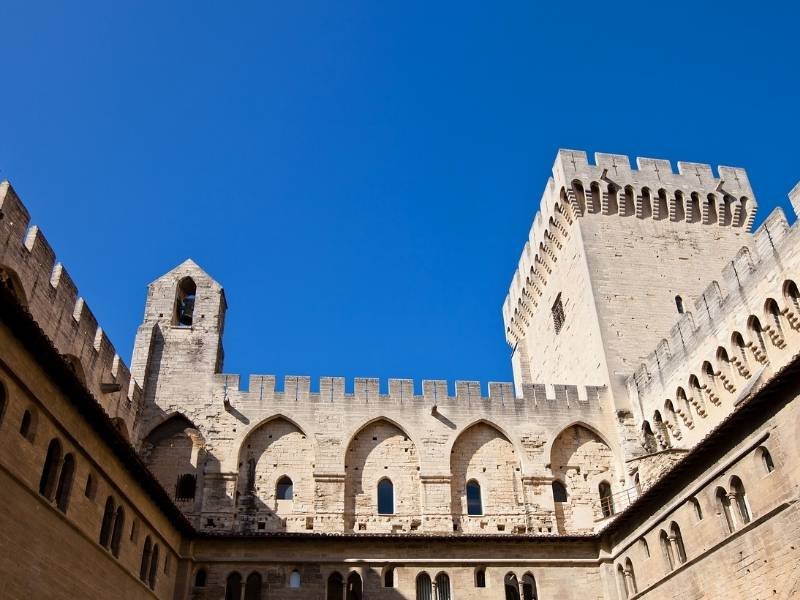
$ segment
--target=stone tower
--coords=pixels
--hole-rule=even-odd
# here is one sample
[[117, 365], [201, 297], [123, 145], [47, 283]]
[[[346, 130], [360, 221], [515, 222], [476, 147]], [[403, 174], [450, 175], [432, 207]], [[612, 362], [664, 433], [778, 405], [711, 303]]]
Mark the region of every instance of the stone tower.
[[140, 434], [146, 433], [151, 423], [161, 421], [164, 416], [177, 412], [190, 415], [208, 402], [208, 392], [214, 374], [220, 372], [223, 362], [222, 336], [227, 305], [222, 287], [195, 263], [188, 259], [149, 285], [143, 322], [138, 329], [135, 341], [132, 363], [132, 371], [136, 380], [144, 383], [144, 416]]
[[739, 249], [752, 243], [749, 232], [757, 206], [744, 169], [721, 167], [717, 178], [709, 165], [679, 162], [677, 174], [668, 160], [637, 158], [637, 169], [632, 168], [626, 155], [596, 154], [593, 166], [582, 151], [560, 150], [503, 308], [507, 340], [512, 347], [515, 382], [519, 395], [524, 385], [536, 381], [567, 382], [588, 385], [609, 385], [618, 408], [627, 408], [626, 378], [632, 374], [661, 339], [667, 337], [681, 312], [703, 310], [709, 278], [718, 273]]

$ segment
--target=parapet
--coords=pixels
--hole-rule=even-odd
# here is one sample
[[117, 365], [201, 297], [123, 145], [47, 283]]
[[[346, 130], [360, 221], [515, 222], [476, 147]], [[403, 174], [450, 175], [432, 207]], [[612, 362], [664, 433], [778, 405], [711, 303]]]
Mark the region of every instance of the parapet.
[[757, 205], [746, 171], [742, 168], [719, 166], [716, 177], [710, 164], [677, 162], [677, 173], [669, 160], [636, 157], [635, 169], [626, 155], [597, 153], [591, 165], [585, 151], [560, 149], [553, 167], [553, 174], [546, 186], [502, 309], [507, 341], [512, 347], [522, 338], [551, 272], [563, 239], [569, 236], [572, 224], [578, 219], [593, 215], [628, 217], [642, 219], [729, 227], [749, 231], [755, 218]]
[[65, 267], [57, 261], [55, 253], [39, 228], [30, 224], [30, 215], [8, 181], [3, 181], [0, 186], [0, 274], [45, 333], [112, 418], [120, 418], [126, 424], [128, 435], [132, 432], [141, 397], [141, 389], [105, 334], [83, 298], [78, 295], [77, 288]]
[[276, 375], [250, 375], [247, 391], [241, 390], [241, 376], [233, 374], [217, 374], [217, 379], [224, 395], [223, 401], [234, 406], [237, 402], [260, 403], [276, 401], [363, 404], [383, 404], [408, 405], [418, 408], [427, 407], [430, 411], [439, 406], [480, 405], [493, 410], [508, 408], [512, 410], [523, 405], [536, 409], [558, 408], [559, 409], [598, 407], [606, 388], [602, 386], [587, 386], [548, 384], [524, 385], [522, 390], [516, 390], [512, 382], [489, 382], [487, 388], [477, 381], [455, 381], [453, 385], [445, 380], [422, 380], [420, 388], [413, 379], [389, 379], [385, 383], [377, 378], [354, 378], [350, 383], [343, 377], [321, 377], [312, 385], [312, 378], [307, 376], [287, 376], [282, 379], [283, 389], [278, 390]]

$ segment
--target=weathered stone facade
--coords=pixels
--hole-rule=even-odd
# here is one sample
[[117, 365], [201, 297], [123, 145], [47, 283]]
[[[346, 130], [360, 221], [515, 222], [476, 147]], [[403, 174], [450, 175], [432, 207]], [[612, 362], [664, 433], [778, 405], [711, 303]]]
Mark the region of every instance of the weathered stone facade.
[[[515, 384], [396, 380], [326, 378], [251, 376], [246, 384], [222, 371], [226, 298], [222, 287], [190, 259], [150, 284], [129, 372], [122, 363], [9, 184], [0, 186], [0, 299], [7, 307], [1, 326], [0, 462], [3, 546], [20, 550], [0, 559], [0, 571], [13, 597], [105, 597], [121, 590], [124, 597], [197, 598], [409, 598], [445, 600], [475, 598], [789, 598], [799, 593], [796, 512], [800, 475], [797, 468], [800, 325], [800, 231], [777, 210], [752, 234], [756, 201], [744, 170], [695, 164], [639, 159], [633, 170], [627, 157], [560, 151], [503, 308]], [[98, 567], [76, 579], [65, 576], [88, 561]], [[798, 209], [800, 187], [789, 195]]]

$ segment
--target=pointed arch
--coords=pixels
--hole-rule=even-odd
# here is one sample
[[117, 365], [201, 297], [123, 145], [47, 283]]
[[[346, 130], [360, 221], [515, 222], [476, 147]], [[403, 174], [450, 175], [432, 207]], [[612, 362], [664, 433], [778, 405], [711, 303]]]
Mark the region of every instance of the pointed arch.
[[16, 271], [5, 265], [0, 264], [0, 286], [2, 287], [12, 295], [22, 307], [27, 308], [28, 304], [27, 296], [21, 281]]
[[172, 322], [173, 326], [186, 327], [191, 327], [193, 323], [193, 316], [194, 312], [197, 288], [196, 284], [192, 277], [186, 276], [179, 281], [176, 287], [176, 295], [174, 312]]
[[170, 493], [176, 502], [188, 501], [193, 502], [194, 498], [185, 498], [180, 494], [186, 488], [180, 484], [190, 477], [196, 482], [202, 478], [202, 469], [205, 456], [205, 440], [195, 424], [182, 413], [174, 412], [150, 429], [142, 442], [142, 454], [145, 462], [164, 489]]

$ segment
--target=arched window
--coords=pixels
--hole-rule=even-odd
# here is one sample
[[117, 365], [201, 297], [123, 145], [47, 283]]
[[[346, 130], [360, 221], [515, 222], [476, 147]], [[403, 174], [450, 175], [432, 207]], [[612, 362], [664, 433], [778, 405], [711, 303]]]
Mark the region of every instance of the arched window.
[[390, 479], [384, 478], [379, 481], [377, 488], [378, 514], [385, 515], [394, 514], [394, 491], [393, 484]]
[[680, 424], [678, 419], [673, 405], [671, 400], [667, 400], [664, 405], [665, 413], [669, 421], [672, 425], [676, 433], [681, 431]]
[[193, 313], [195, 304], [196, 290], [196, 285], [191, 277], [185, 277], [178, 284], [176, 301], [175, 316], [175, 324], [181, 326], [191, 326], [193, 322]]
[[196, 573], [194, 583], [194, 587], [202, 588], [206, 586], [207, 576], [206, 569], [200, 568]]
[[657, 431], [660, 433], [661, 437], [662, 444], [665, 450], [666, 449], [671, 447], [671, 442], [669, 434], [666, 426], [661, 416], [660, 412], [656, 410], [653, 415], [653, 421]]
[[362, 600], [362, 580], [360, 575], [356, 571], [352, 571], [348, 576], [347, 583], [347, 587], [346, 600]]
[[[139, 577], [141, 581], [146, 582], [149, 569], [152, 549], [152, 542], [150, 536], [147, 536], [143, 546]], [[237, 600], [240, 598], [237, 595]]]
[[649, 453], [653, 453], [657, 451], [657, 442], [654, 434], [650, 425], [648, 421], [644, 421], [642, 428], [643, 444], [645, 451]]
[[617, 579], [620, 596], [624, 598], [629, 598], [629, 593], [627, 583], [622, 564], [617, 564]]
[[675, 215], [674, 222], [683, 221], [685, 218], [685, 199], [684, 194], [679, 190], [675, 190]]
[[244, 600], [261, 600], [262, 596], [262, 578], [260, 574], [256, 572], [252, 572], [246, 579]]
[[706, 410], [706, 403], [697, 375], [691, 374], [688, 381], [689, 382], [689, 386], [693, 400], [699, 405], [698, 415], [702, 416]]
[[703, 515], [701, 506], [699, 500], [695, 497], [689, 498], [689, 502], [693, 508], [696, 519], [699, 521], [703, 519]]
[[734, 476], [731, 480], [731, 491], [734, 496], [740, 518], [743, 524], [750, 523], [751, 517], [747, 501], [745, 489], [741, 481], [738, 477]]
[[674, 540], [675, 545], [679, 564], [685, 563], [687, 559], [685, 548], [683, 541], [681, 532], [679, 527], [677, 523], [673, 522], [671, 524], [670, 531]]
[[612, 516], [615, 512], [611, 489], [611, 485], [606, 481], [601, 481], [598, 487], [602, 513], [604, 517]]
[[765, 303], [765, 315], [779, 334], [783, 335], [783, 329], [781, 321], [781, 315], [780, 310], [775, 300], [771, 298], [768, 298]]
[[30, 442], [34, 441], [36, 427], [35, 426], [35, 419], [34, 415], [30, 410], [26, 410], [23, 414], [21, 421], [19, 430], [21, 435]]
[[512, 573], [508, 573], [504, 578], [505, 598], [507, 600], [521, 600], [519, 596], [519, 590], [518, 581], [516, 575]]
[[293, 483], [291, 479], [287, 476], [282, 476], [278, 481], [276, 485], [276, 500], [293, 500]]
[[679, 407], [682, 407], [686, 414], [686, 417], [690, 419], [692, 418], [692, 414], [691, 405], [688, 399], [685, 391], [683, 387], [678, 387], [676, 391], [676, 401]]
[[586, 211], [586, 197], [584, 188], [580, 180], [572, 180], [572, 189], [579, 206], [579, 213], [582, 214]]
[[713, 369], [709, 361], [704, 361], [702, 368], [702, 372], [704, 376], [707, 385], [710, 390], [714, 391], [717, 389], [717, 385], [716, 374]]
[[290, 573], [289, 582], [289, 588], [301, 588], [301, 578], [300, 573], [296, 568]]
[[113, 522], [115, 514], [115, 503], [113, 497], [109, 496], [105, 504], [104, 514], [101, 527], [99, 542], [101, 546], [108, 548], [110, 542]]
[[731, 340], [734, 350], [738, 355], [744, 367], [747, 367], [749, 364], [746, 350], [746, 346], [744, 340], [742, 336], [739, 332], [734, 332], [732, 335]]
[[478, 567], [475, 571], [475, 587], [484, 588], [486, 587], [486, 571], [484, 567]]
[[483, 515], [481, 489], [480, 484], [475, 480], [470, 480], [466, 485], [466, 489], [467, 511], [468, 515]]
[[111, 551], [115, 558], [119, 556], [120, 545], [125, 522], [125, 512], [123, 507], [119, 506], [117, 509], [114, 521], [111, 539]]
[[689, 206], [691, 215], [688, 221], [693, 223], [701, 221], [700, 198], [698, 192], [691, 192], [690, 197]]
[[393, 588], [395, 585], [395, 568], [390, 566], [386, 568], [384, 572], [383, 583], [385, 588]]
[[56, 503], [58, 508], [64, 513], [66, 513], [69, 503], [74, 476], [75, 466], [75, 460], [73, 454], [69, 453], [64, 457], [62, 465], [56, 492]]
[[196, 490], [196, 476], [193, 474], [181, 474], [177, 481], [175, 491], [175, 499], [178, 501], [195, 499]]
[[56, 490], [56, 485], [62, 453], [61, 445], [57, 438], [53, 438], [49, 444], [45, 459], [39, 486], [39, 493], [51, 501]]
[[772, 458], [770, 453], [766, 447], [762, 446], [756, 449], [756, 455], [760, 461], [764, 468], [767, 473], [771, 473], [775, 468], [774, 462]]
[[564, 503], [568, 501], [568, 497], [566, 487], [562, 482], [558, 480], [554, 480], [551, 485], [552, 489], [553, 498], [554, 502], [559, 503]]
[[535, 580], [532, 574], [526, 573], [522, 578], [522, 590], [523, 596], [522, 600], [537, 600], [537, 594]]
[[150, 568], [148, 578], [148, 584], [151, 589], [155, 589], [156, 577], [158, 569], [159, 559], [159, 546], [157, 543], [153, 545]]
[[662, 529], [659, 535], [659, 540], [662, 552], [662, 554], [666, 571], [669, 572], [674, 569], [674, 560], [668, 534]]
[[717, 223], [717, 217], [716, 196], [713, 194], [708, 194], [705, 205], [706, 211], [705, 218], [703, 222], [705, 225]]
[[795, 282], [791, 280], [787, 280], [784, 284], [784, 295], [789, 302], [792, 309], [799, 317], [800, 315], [800, 292]]
[[84, 493], [85, 497], [94, 500], [97, 488], [96, 483], [94, 476], [90, 472], [87, 476], [87, 478]]
[[326, 600], [343, 600], [344, 582], [342, 575], [337, 572], [333, 572], [328, 576], [327, 583]]
[[430, 577], [428, 574], [423, 572], [418, 575], [416, 581], [416, 600], [432, 600], [432, 585]]
[[225, 600], [240, 600], [242, 592], [242, 576], [237, 572], [231, 572], [226, 579], [225, 596]]
[[758, 318], [755, 316], [750, 316], [748, 323], [748, 328], [751, 338], [754, 338], [756, 345], [762, 352], [766, 353], [766, 345], [763, 338], [763, 329]]
[[683, 301], [680, 295], [676, 295], [675, 298], [676, 307], [679, 314], [684, 314], [684, 308]]
[[625, 562], [625, 569], [627, 573], [627, 581], [629, 585], [631, 594], [635, 594], [638, 593], [638, 589], [636, 581], [634, 569], [630, 558], [627, 558]]
[[448, 574], [444, 572], [440, 572], [436, 577], [437, 596], [437, 600], [451, 600], [450, 585], [450, 580]]
[[727, 493], [723, 488], [719, 487], [715, 493], [716, 500], [718, 509], [718, 513], [722, 516], [728, 533], [733, 533], [735, 529], [731, 511], [730, 508], [730, 500]]
[[645, 538], [640, 538], [639, 543], [640, 549], [645, 558], [649, 558], [650, 556], [649, 546]]
[[641, 191], [641, 208], [639, 214], [637, 215], [641, 218], [650, 218], [652, 215], [652, 195], [650, 189], [644, 186]]
[[623, 202], [624, 209], [620, 213], [621, 216], [630, 216], [635, 214], [635, 193], [632, 186], [628, 185], [624, 187]]

